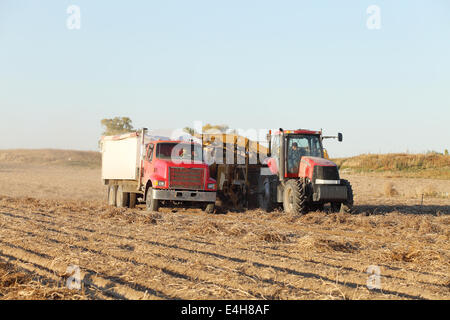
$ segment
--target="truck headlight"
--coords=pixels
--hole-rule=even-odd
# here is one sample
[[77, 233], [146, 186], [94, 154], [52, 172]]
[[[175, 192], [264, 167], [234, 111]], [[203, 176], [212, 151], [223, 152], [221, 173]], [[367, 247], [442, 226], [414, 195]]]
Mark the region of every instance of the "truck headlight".
[[165, 181], [157, 181], [157, 186], [162, 187], [166, 186], [165, 185]]
[[215, 189], [216, 186], [215, 183], [209, 183], [207, 186], [208, 189]]

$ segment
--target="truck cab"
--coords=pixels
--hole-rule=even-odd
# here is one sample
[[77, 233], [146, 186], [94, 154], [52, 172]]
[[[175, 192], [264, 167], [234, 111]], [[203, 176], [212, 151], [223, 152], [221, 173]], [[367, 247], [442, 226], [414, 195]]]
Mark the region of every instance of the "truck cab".
[[217, 191], [216, 181], [209, 176], [209, 167], [203, 160], [203, 154], [201, 145], [193, 142], [167, 140], [163, 141], [153, 141], [147, 144], [144, 160], [143, 159], [142, 185], [145, 186], [144, 193], [144, 199], [149, 210], [157, 210], [161, 201], [191, 201], [204, 203], [206, 212], [213, 210]]
[[148, 129], [144, 128], [142, 130], [114, 136], [105, 136], [101, 137], [102, 159], [102, 180], [107, 189], [108, 205], [133, 208], [138, 202], [145, 202], [148, 210], [157, 211], [160, 205], [170, 202], [182, 203], [187, 202], [193, 202], [204, 206], [204, 210], [208, 213], [213, 213], [216, 199], [216, 181], [209, 176], [209, 166], [203, 161], [202, 146], [191, 141], [167, 140], [145, 134]]

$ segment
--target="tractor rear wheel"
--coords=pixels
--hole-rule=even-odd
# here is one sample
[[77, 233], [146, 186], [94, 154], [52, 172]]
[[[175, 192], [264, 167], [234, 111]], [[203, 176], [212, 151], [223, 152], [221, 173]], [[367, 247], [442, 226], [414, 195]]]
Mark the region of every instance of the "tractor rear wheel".
[[286, 184], [284, 189], [283, 200], [283, 205], [285, 213], [296, 214], [305, 214], [308, 210], [308, 200], [309, 198], [308, 185], [304, 179], [290, 179]]
[[158, 211], [159, 207], [159, 200], [153, 198], [152, 189], [152, 187], [149, 187], [147, 191], [146, 198], [146, 205], [147, 211]]

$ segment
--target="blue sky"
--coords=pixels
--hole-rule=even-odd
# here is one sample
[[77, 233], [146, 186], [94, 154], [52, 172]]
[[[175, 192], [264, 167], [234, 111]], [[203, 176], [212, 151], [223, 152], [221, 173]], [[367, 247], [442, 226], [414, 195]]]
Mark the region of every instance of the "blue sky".
[[[235, 129], [298, 128], [323, 129], [326, 134], [344, 133], [344, 142], [326, 141], [331, 156], [344, 156], [370, 152], [419, 152], [450, 149], [450, 2], [446, 0], [349, 1], [285, 1], [246, 0], [122, 1], [52, 0], [44, 1], [0, 0], [0, 148], [54, 148], [96, 150], [101, 129], [100, 120], [105, 117], [130, 116], [135, 127], [162, 128], [180, 128], [193, 125], [194, 121], [227, 124]], [[66, 11], [69, 5], [78, 5], [81, 11], [81, 30], [69, 30], [66, 25], [69, 15]], [[381, 9], [381, 30], [369, 30], [365, 24], [370, 15], [366, 11], [371, 4]]]

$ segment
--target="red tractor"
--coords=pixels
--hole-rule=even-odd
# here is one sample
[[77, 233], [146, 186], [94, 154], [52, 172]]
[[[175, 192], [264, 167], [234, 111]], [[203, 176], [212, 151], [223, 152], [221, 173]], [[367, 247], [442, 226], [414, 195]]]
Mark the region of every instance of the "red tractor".
[[337, 165], [324, 157], [324, 150], [322, 144], [323, 138], [337, 138], [342, 142], [342, 136], [340, 132], [337, 137], [323, 137], [321, 131], [301, 130], [285, 130], [281, 129], [272, 135], [270, 131], [268, 135], [269, 155], [265, 162], [267, 168], [262, 168], [259, 183], [258, 202], [260, 207], [269, 212], [277, 204], [282, 204], [286, 213], [305, 213], [309, 211], [323, 210], [324, 204], [329, 203], [333, 212], [342, 210], [350, 212], [353, 206], [353, 193], [351, 185], [348, 181], [340, 178]]

